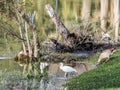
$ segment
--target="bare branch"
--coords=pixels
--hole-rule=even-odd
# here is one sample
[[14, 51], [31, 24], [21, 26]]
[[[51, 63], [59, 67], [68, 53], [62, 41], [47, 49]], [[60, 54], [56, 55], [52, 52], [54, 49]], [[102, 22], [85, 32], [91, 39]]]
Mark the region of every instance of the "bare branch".
[[13, 31], [13, 27], [7, 23], [6, 22], [4, 23], [0, 23], [1, 30], [5, 31], [6, 32], [10, 35], [12, 35], [12, 36], [17, 38], [23, 41], [27, 41], [25, 39], [21, 38], [18, 34]]

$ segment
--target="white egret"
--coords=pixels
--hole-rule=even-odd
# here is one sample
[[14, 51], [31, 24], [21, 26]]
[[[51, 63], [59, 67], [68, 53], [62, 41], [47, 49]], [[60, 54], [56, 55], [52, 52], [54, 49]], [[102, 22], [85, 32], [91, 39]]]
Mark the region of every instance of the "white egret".
[[64, 66], [63, 63], [60, 63], [60, 68], [64, 73], [65, 71], [65, 77], [67, 77], [67, 74], [70, 73], [74, 72], [77, 73], [77, 70], [69, 66]]

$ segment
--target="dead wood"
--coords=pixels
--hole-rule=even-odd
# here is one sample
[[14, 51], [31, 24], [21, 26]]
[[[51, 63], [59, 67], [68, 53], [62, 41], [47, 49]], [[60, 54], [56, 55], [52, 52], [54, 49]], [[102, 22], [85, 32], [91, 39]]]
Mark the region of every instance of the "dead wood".
[[45, 6], [47, 12], [48, 12], [49, 15], [52, 20], [58, 28], [59, 33], [62, 35], [63, 39], [61, 42], [55, 39], [50, 39], [53, 43], [55, 46], [55, 50], [58, 52], [72, 52], [78, 50], [76, 51], [85, 50], [92, 50], [93, 48], [93, 41], [91, 40], [91, 36], [87, 35], [82, 34], [84, 33], [78, 34], [74, 33], [74, 32], [72, 33], [71, 34], [62, 22], [54, 11], [51, 5], [49, 3], [47, 6], [46, 4], [46, 8]]
[[106, 47], [110, 46], [109, 47], [113, 46], [113, 43], [108, 43], [110, 42], [106, 43], [106, 42], [100, 44], [100, 38], [98, 39], [99, 38], [96, 39], [97, 36], [98, 38], [97, 34], [95, 36], [95, 33], [89, 33], [92, 29], [91, 25], [92, 27], [92, 23], [89, 23], [89, 21], [85, 27], [84, 25], [82, 29], [84, 30], [81, 30], [80, 28], [79, 32], [73, 31], [75, 32], [70, 33], [72, 32], [69, 32], [69, 31], [62, 22], [57, 15], [50, 4], [47, 4], [45, 8], [49, 15], [52, 20], [58, 28], [59, 33], [58, 31], [58, 33], [62, 35], [63, 39], [61, 41], [56, 39], [50, 39], [51, 43], [52, 42], [55, 49], [53, 49], [57, 52], [68, 52], [83, 51], [93, 51], [93, 50], [102, 48]]
[[52, 20], [55, 24], [59, 30], [59, 32], [65, 40], [66, 38], [67, 40], [67, 36], [68, 36], [70, 32], [68, 30], [59, 18], [55, 12], [50, 4], [47, 4], [45, 7], [45, 8], [49, 15]]

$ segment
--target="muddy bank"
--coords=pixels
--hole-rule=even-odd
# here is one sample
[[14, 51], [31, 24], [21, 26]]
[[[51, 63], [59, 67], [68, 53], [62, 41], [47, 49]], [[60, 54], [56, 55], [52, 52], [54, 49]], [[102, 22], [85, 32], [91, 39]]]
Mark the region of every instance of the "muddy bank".
[[[81, 74], [85, 72], [86, 71], [91, 70], [96, 68], [96, 67], [89, 64], [78, 63], [77, 62], [75, 67], [74, 67], [78, 72], [78, 73], [76, 76], [73, 72], [73, 74], [69, 74], [67, 78], [64, 77], [65, 72], [64, 74], [64, 72], [60, 70], [59, 66], [59, 62], [58, 64], [50, 64], [49, 71], [48, 70], [49, 75], [48, 73], [48, 80], [47, 78], [48, 82], [49, 89], [47, 86], [45, 90], [62, 90], [63, 89], [62, 85], [66, 83], [67, 81], [68, 80]], [[67, 65], [66, 63], [65, 65]], [[42, 90], [42, 87], [41, 88]]]
[[[97, 68], [95, 66], [85, 63], [81, 63], [80, 62], [76, 63], [76, 65], [72, 68], [74, 68], [78, 71], [78, 75], [79, 75], [86, 71], [91, 70]], [[50, 74], [48, 75], [57, 75], [63, 77], [64, 77], [64, 72], [60, 70], [59, 66], [59, 62], [58, 64], [53, 63], [55, 64], [50, 64], [48, 73]], [[64, 65], [68, 65], [70, 64], [66, 64]]]

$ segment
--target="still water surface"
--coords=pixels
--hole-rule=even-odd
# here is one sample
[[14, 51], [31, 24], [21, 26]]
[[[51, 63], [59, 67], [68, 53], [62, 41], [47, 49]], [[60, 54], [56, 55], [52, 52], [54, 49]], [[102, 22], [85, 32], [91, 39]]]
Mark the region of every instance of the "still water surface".
[[[59, 69], [59, 64], [56, 64], [50, 63], [48, 74], [48, 77], [46, 78], [42, 78], [41, 80], [37, 80], [35, 79], [29, 80], [25, 79], [22, 75], [22, 67], [21, 67], [12, 59], [3, 59], [5, 60], [0, 60], [0, 90], [63, 90], [63, 86], [61, 86], [65, 83], [70, 79], [76, 76], [73, 74], [71, 75], [67, 78], [64, 77], [64, 72]], [[78, 75], [80, 75], [82, 73], [88, 70], [89, 70], [96, 68], [92, 66], [88, 64], [87, 63], [85, 67], [84, 64], [79, 63], [78, 62], [74, 68], [78, 71]], [[86, 69], [87, 66], [87, 70]]]
[[22, 67], [21, 67], [13, 60], [7, 60], [3, 59], [5, 60], [0, 60], [0, 90], [63, 90], [62, 84], [63, 84], [67, 81], [65, 77], [64, 79], [64, 74], [63, 72], [59, 70], [58, 65], [59, 64], [50, 64], [49, 74], [47, 78], [43, 78], [42, 80], [35, 80], [37, 79], [27, 80], [23, 78], [25, 77], [22, 77]]

